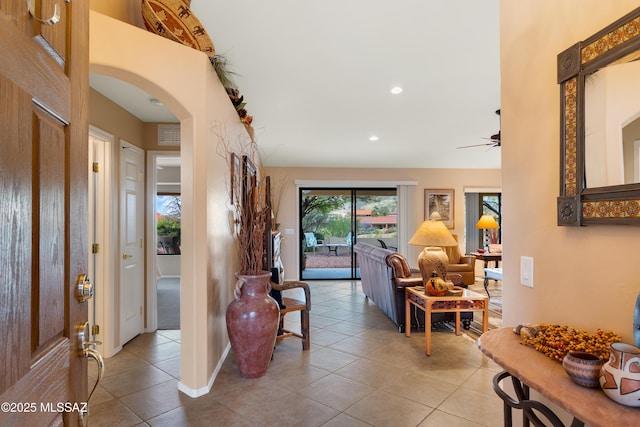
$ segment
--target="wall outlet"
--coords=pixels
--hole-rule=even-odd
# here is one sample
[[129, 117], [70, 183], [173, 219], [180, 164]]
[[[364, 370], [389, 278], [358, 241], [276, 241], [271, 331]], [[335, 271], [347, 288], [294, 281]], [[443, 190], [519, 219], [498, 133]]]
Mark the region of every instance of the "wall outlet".
[[533, 269], [534, 261], [532, 257], [521, 256], [520, 269], [520, 277], [521, 285], [531, 287], [533, 287], [534, 282], [533, 281]]

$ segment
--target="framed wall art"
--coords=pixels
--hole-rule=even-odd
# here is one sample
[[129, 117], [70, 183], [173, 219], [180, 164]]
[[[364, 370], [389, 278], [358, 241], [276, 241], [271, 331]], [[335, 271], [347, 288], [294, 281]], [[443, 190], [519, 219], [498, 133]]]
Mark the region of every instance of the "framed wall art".
[[231, 204], [235, 204], [239, 197], [239, 185], [242, 178], [241, 174], [241, 170], [240, 157], [234, 153], [231, 153], [230, 166], [230, 198]]
[[[255, 197], [255, 191], [257, 184], [257, 168], [251, 160], [247, 155], [243, 155], [242, 160], [242, 201], [244, 207], [249, 201], [249, 197]], [[254, 199], [254, 201], [258, 199]]]
[[425, 220], [431, 219], [431, 215], [437, 212], [445, 225], [450, 229], [454, 228], [454, 189], [424, 189], [425, 197], [424, 201], [425, 205]]

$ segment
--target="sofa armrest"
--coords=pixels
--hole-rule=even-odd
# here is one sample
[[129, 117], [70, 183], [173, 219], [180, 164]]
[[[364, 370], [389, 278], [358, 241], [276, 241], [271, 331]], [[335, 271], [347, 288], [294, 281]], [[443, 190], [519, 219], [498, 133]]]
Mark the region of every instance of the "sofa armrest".
[[411, 277], [403, 278], [398, 278], [394, 279], [394, 283], [396, 287], [397, 288], [399, 288], [421, 286], [423, 285], [423, 280], [421, 276], [409, 276]]

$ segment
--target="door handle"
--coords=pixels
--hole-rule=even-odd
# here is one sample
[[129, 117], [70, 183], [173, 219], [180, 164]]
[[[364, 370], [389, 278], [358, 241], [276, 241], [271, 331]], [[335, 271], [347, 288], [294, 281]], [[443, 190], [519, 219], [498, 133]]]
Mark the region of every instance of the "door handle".
[[77, 278], [76, 284], [77, 288], [76, 294], [79, 302], [83, 303], [90, 299], [94, 293], [94, 285], [86, 274], [80, 274]]
[[85, 407], [78, 412], [79, 422], [81, 426], [88, 426], [89, 405], [91, 398], [96, 390], [104, 374], [105, 365], [103, 357], [94, 347], [102, 342], [97, 341], [89, 341], [90, 332], [89, 323], [88, 321], [77, 325], [78, 334], [77, 335], [80, 357], [96, 360], [98, 369], [96, 382], [93, 387], [87, 399]]
[[122, 256], [123, 259], [125, 260], [133, 257], [134, 256], [127, 253], [125, 251]]
[[38, 21], [44, 25], [54, 25], [59, 22], [60, 16], [60, 11], [59, 4], [56, 2], [54, 5], [54, 9], [53, 14], [50, 18], [46, 19], [40, 18], [35, 15], [35, 0], [28, 0], [28, 8], [29, 12], [33, 17], [34, 19]]

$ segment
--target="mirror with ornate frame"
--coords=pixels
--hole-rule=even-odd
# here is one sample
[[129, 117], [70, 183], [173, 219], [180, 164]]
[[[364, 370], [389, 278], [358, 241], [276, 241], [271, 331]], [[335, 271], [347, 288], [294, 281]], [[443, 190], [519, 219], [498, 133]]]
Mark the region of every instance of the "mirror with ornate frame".
[[585, 147], [585, 89], [587, 80], [597, 71], [614, 64], [636, 60], [640, 52], [640, 9], [639, 7], [585, 40], [577, 43], [558, 55], [558, 82], [561, 88], [560, 171], [560, 195], [557, 202], [557, 223], [561, 226], [573, 226], [597, 224], [627, 224], [640, 225], [640, 183], [623, 184], [597, 187], [589, 187], [586, 182], [587, 170]]

